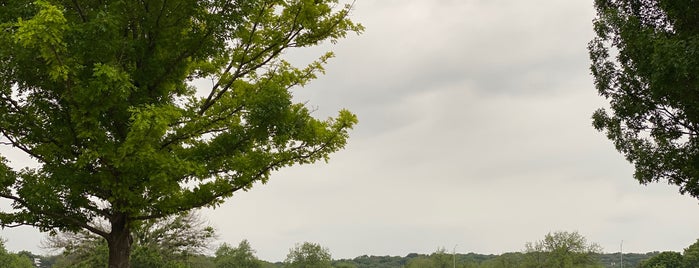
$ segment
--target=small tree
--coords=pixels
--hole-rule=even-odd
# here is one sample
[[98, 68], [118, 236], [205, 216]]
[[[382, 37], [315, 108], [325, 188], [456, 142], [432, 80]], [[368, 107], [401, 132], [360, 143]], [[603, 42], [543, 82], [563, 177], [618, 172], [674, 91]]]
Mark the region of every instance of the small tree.
[[285, 267], [290, 268], [332, 268], [332, 258], [329, 249], [325, 248], [318, 244], [307, 242], [302, 243], [304, 244], [297, 245], [291, 249], [285, 261]]
[[[133, 253], [130, 263], [134, 267], [154, 268], [159, 267], [167, 267], [186, 264], [190, 257], [203, 251], [215, 237], [213, 228], [207, 226], [202, 218], [197, 214], [192, 212], [163, 219], [157, 221], [153, 220], [144, 222], [138, 229], [133, 230], [135, 239]], [[48, 236], [44, 242], [44, 247], [51, 249], [62, 250], [64, 257], [56, 267], [102, 267], [107, 266], [108, 256], [107, 242], [103, 238], [85, 231], [73, 233], [69, 232], [55, 234]]]
[[234, 248], [225, 243], [218, 248], [215, 253], [215, 264], [217, 268], [262, 268], [262, 262], [254, 256], [255, 251], [251, 247], [247, 240], [242, 240], [237, 247]]

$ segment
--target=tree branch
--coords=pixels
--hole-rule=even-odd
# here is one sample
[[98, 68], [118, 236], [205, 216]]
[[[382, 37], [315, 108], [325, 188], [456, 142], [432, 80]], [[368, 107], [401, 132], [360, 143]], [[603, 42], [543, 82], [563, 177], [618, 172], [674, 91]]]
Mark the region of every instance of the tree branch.
[[72, 0], [73, 5], [75, 6], [76, 10], [82, 21], [83, 22], [87, 22], [87, 19], [80, 6], [77, 0]]
[[[330, 143], [336, 139], [339, 135], [335, 135], [329, 139], [320, 146], [305, 154], [299, 154], [295, 156], [278, 160], [271, 163], [249, 178], [247, 182], [242, 184], [220, 192], [189, 206], [176, 208], [174, 211], [178, 213], [188, 211], [192, 209], [203, 207], [210, 204], [221, 197], [232, 194], [237, 191], [250, 187], [255, 182], [260, 180], [264, 175], [273, 170], [282, 166], [290, 161], [296, 161], [310, 158], [328, 147]], [[153, 214], [135, 217], [132, 217], [133, 220], [146, 220], [162, 218], [171, 215], [172, 213], [161, 212]], [[300, 145], [291, 150], [299, 150], [305, 147], [305, 145]]]
[[[96, 234], [106, 238], [110, 234], [100, 229], [90, 225], [86, 222], [81, 221], [64, 213], [55, 213], [47, 211], [42, 210], [30, 204], [23, 199], [19, 197], [9, 194], [4, 193], [0, 193], [0, 197], [12, 200], [18, 203], [33, 213], [50, 216], [55, 219], [59, 219], [81, 228], [88, 230]], [[28, 223], [17, 223], [23, 225], [29, 225], [37, 227], [45, 227], [54, 228], [58, 226], [50, 226]]]
[[[226, 83], [229, 85], [220, 91], [222, 92], [216, 93], [221, 84], [220, 78], [213, 87], [199, 111], [198, 114], [203, 115], [216, 101], [218, 99], [227, 91], [229, 86], [235, 81], [246, 74], [241, 74], [241, 70], [244, 65], [254, 60], [260, 56], [253, 57], [246, 61], [245, 58], [249, 51], [252, 46], [254, 36], [257, 32], [258, 28], [260, 25], [260, 21], [256, 20], [253, 25], [247, 40], [246, 42], [242, 44], [244, 48], [241, 54], [242, 56], [241, 60], [236, 69], [230, 81]], [[222, 75], [229, 73], [235, 63], [234, 61], [231, 61]], [[267, 9], [267, 3], [263, 4], [263, 8], [259, 11], [258, 16], [259, 18]], [[266, 48], [263, 52], [267, 50]]]

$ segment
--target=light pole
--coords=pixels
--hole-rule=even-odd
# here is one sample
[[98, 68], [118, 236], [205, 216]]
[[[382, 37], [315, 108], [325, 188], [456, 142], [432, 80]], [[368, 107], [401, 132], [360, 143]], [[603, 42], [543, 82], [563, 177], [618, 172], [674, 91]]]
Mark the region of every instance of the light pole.
[[456, 266], [455, 251], [456, 248], [458, 244], [455, 244], [454, 248], [453, 249], [453, 267], [455, 268]]
[[620, 249], [620, 258], [621, 268], [623, 268], [623, 240], [621, 240]]

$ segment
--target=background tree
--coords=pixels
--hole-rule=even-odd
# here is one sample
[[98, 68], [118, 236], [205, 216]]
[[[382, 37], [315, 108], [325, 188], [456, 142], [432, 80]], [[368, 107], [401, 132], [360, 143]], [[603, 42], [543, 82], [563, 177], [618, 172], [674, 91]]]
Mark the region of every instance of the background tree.
[[593, 127], [604, 132], [626, 159], [635, 165], [634, 177], [642, 184], [664, 180], [679, 186], [680, 191], [699, 199], [699, 57], [695, 51], [699, 51], [699, 17], [695, 8], [698, 2], [694, 0], [648, 0], [596, 0], [597, 17], [594, 22], [596, 37], [591, 41], [589, 48], [592, 64], [591, 68], [599, 94], [610, 101], [610, 111], [601, 108], [593, 114]]
[[[444, 268], [455, 267], [454, 259], [455, 255], [446, 251], [444, 247], [436, 249], [436, 251], [427, 256], [419, 256], [408, 261], [406, 267], [410, 268], [412, 267], [419, 268], [423, 267], [428, 268]], [[456, 263], [456, 267], [462, 268], [467, 267], [472, 267], [474, 263], [466, 261], [466, 262], [459, 260], [461, 258], [457, 258]]]
[[217, 268], [262, 268], [262, 262], [254, 255], [255, 251], [251, 247], [247, 240], [242, 240], [237, 247], [234, 248], [225, 243], [218, 247], [215, 253], [215, 264]]
[[32, 260], [24, 254], [16, 254], [8, 252], [5, 247], [5, 241], [2, 239], [0, 239], [0, 266], [8, 268], [31, 268], [35, 267], [33, 260]]
[[546, 235], [543, 240], [532, 243], [530, 242], [526, 244], [526, 253], [524, 262], [526, 267], [568, 268], [569, 267], [602, 267], [597, 258], [597, 254], [601, 254], [601, 247], [594, 243], [589, 243], [585, 237], [576, 232], [554, 232]]
[[642, 262], [640, 266], [642, 268], [671, 268], [669, 267], [677, 268], [681, 268], [683, 264], [683, 258], [681, 254], [677, 252], [672, 252], [666, 251], [668, 252], [663, 252], [653, 257]]
[[426, 256], [422, 256], [420, 257], [414, 258], [409, 261], [406, 266], [406, 268], [436, 268], [438, 267], [436, 263], [433, 260]]
[[454, 263], [454, 259], [455, 255], [449, 253], [446, 249], [442, 247], [437, 250], [430, 255], [430, 258], [436, 266], [436, 267], [440, 268], [444, 268], [453, 267]]
[[337, 262], [332, 265], [332, 267], [337, 268], [358, 268], [358, 266], [352, 263], [348, 262]]
[[519, 253], [504, 253], [492, 259], [487, 260], [482, 263], [479, 267], [488, 268], [515, 268], [523, 266], [523, 254], [518, 252]]
[[[133, 229], [135, 239], [133, 253], [131, 260], [132, 267], [171, 267], [184, 266], [190, 264], [191, 260], [203, 252], [215, 237], [213, 228], [206, 225], [204, 220], [198, 214], [191, 212], [162, 219], [143, 222], [139, 229]], [[57, 250], [62, 250], [64, 258], [58, 261], [55, 267], [107, 267], [108, 251], [106, 241], [102, 238], [86, 231], [74, 233], [67, 232], [48, 236], [44, 242], [44, 247]]]
[[[338, 5], [336, 0], [253, 0], [249, 1], [205, 0], [164, 1], [160, 0], [86, 1], [46, 0], [0, 0], [0, 144], [13, 147], [34, 159], [38, 165], [14, 170], [0, 154], [0, 197], [13, 201], [11, 210], [0, 213], [1, 226], [33, 225], [44, 231], [88, 231], [105, 239], [109, 255], [109, 267], [128, 267], [134, 230], [142, 221], [156, 219], [202, 207], [215, 207], [238, 191], [250, 189], [256, 182], [266, 182], [274, 170], [291, 165], [313, 163], [344, 147], [350, 129], [356, 122], [356, 116], [343, 109], [335, 118], [324, 120], [314, 119], [303, 103], [292, 103], [290, 90], [315, 78], [332, 53], [325, 54], [304, 68], [296, 68], [281, 58], [286, 49], [315, 46], [325, 41], [335, 41], [363, 28], [348, 19], [351, 7]], [[193, 80], [212, 82], [209, 87], [193, 88]]]
[[697, 239], [697, 241], [691, 245], [684, 249], [682, 256], [683, 262], [683, 266], [687, 268], [692, 267], [699, 267], [699, 239]]
[[285, 267], [292, 268], [328, 268], [332, 267], [332, 258], [329, 249], [323, 247], [319, 244], [304, 242], [303, 244], [297, 245], [293, 248], [292, 247], [285, 261]]

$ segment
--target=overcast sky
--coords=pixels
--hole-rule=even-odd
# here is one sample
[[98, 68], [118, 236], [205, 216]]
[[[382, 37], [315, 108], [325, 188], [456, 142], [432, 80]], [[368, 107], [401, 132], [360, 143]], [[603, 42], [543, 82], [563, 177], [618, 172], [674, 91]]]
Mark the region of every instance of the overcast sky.
[[[344, 107], [357, 114], [361, 123], [352, 131], [348, 146], [325, 163], [289, 168], [275, 173], [269, 183], [238, 194], [216, 210], [202, 213], [219, 232], [219, 242], [234, 244], [247, 238], [261, 259], [281, 262], [294, 244], [308, 240], [329, 248], [334, 258], [350, 258], [361, 255], [405, 255], [412, 252], [429, 253], [442, 246], [458, 252], [499, 253], [523, 250], [526, 242], [539, 240], [551, 231], [576, 231], [602, 246], [606, 252], [618, 252], [622, 239], [624, 252], [680, 251], [699, 238], [699, 201], [679, 194], [676, 187], [663, 183], [641, 186], [632, 177], [632, 168], [605, 137], [591, 126], [591, 113], [606, 104], [596, 93], [590, 76], [586, 45], [592, 37], [591, 22], [594, 16], [592, 0], [437, 0], [357, 0], [352, 18], [367, 27], [361, 36], [352, 35], [336, 44], [285, 54], [295, 62], [307, 62], [329, 49], [337, 54], [327, 67], [327, 74], [304, 88], [295, 89], [295, 98], [316, 108], [315, 116], [326, 118]], [[43, 235], [28, 227], [0, 231], [10, 250], [36, 250]]]

